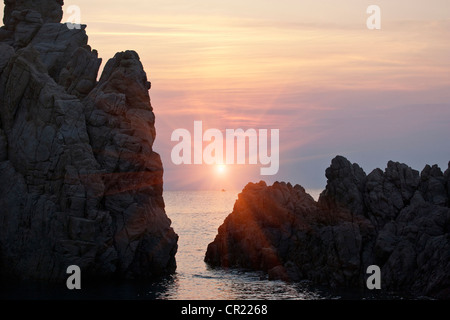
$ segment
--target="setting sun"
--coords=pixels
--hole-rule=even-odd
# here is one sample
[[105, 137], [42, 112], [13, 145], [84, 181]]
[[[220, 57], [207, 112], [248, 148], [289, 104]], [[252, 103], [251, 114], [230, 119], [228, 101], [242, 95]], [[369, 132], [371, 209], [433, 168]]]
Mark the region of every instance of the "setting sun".
[[226, 165], [222, 164], [220, 164], [216, 166], [216, 169], [217, 173], [222, 174], [224, 174], [226, 171]]

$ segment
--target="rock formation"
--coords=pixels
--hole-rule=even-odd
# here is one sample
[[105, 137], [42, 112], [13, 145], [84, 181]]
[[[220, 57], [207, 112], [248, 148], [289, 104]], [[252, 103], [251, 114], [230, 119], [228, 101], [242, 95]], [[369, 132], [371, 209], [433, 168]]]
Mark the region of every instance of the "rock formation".
[[97, 76], [101, 62], [96, 51], [89, 47], [84, 25], [79, 29], [70, 29], [61, 22], [63, 0], [31, 1], [5, 0], [4, 26], [0, 31], [0, 275], [22, 279], [38, 279], [58, 281], [67, 278], [66, 268], [74, 263], [80, 267], [84, 277], [152, 278], [174, 271], [178, 237], [170, 226], [171, 222], [165, 214], [162, 195], [163, 169], [159, 155], [152, 148], [155, 137], [154, 116], [148, 92], [150, 86], [137, 53], [129, 51], [119, 53], [107, 63], [98, 83]]
[[317, 203], [301, 186], [277, 182], [268, 187], [264, 182], [248, 184], [239, 195], [232, 212], [220, 227], [214, 241], [208, 247], [204, 261], [214, 266], [241, 267], [267, 271], [270, 278], [291, 281], [305, 279], [332, 287], [346, 287], [365, 288], [367, 276], [366, 271], [369, 265], [378, 265], [381, 269], [382, 289], [417, 296], [425, 295], [440, 298], [450, 298], [450, 224], [449, 189], [450, 166], [444, 173], [436, 166], [426, 166], [420, 174], [404, 164], [389, 162], [385, 171], [377, 169], [367, 175], [357, 164], [353, 164], [343, 157], [339, 156], [332, 160], [331, 166], [326, 170], [327, 184]]

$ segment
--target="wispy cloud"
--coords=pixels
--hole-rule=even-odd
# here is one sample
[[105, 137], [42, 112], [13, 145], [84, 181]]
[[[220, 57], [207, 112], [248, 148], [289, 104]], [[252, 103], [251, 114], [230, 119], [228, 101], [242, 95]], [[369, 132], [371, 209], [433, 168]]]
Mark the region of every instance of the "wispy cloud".
[[[280, 179], [317, 179], [310, 172], [317, 171], [323, 179], [323, 168], [334, 154], [347, 154], [369, 166], [376, 165], [392, 157], [424, 160], [428, 156], [441, 163], [449, 159], [447, 138], [450, 133], [447, 123], [450, 97], [450, 21], [448, 0], [413, 1], [409, 0], [378, 0], [382, 13], [382, 30], [370, 31], [365, 27], [367, 3], [356, 0], [337, 1], [333, 0], [284, 0], [276, 3], [272, 0], [224, 1], [199, 0], [111, 1], [67, 0], [65, 5], [76, 4], [82, 8], [82, 22], [87, 24], [91, 44], [105, 60], [117, 51], [132, 49], [138, 51], [152, 84], [151, 96], [156, 115], [157, 135], [155, 147], [162, 155], [166, 170], [165, 179], [169, 186], [180, 186], [181, 181], [186, 182], [186, 188], [208, 179], [208, 171], [196, 167], [188, 170], [173, 166], [170, 161], [172, 129], [192, 126], [194, 120], [203, 120], [205, 127], [224, 128], [280, 128]], [[242, 179], [258, 179], [257, 170], [238, 171]]]

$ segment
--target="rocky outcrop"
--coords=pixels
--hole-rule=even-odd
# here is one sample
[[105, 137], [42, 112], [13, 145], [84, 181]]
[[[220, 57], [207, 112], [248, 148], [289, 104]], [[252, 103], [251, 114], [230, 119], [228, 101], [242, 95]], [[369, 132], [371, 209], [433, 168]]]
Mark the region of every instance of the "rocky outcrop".
[[19, 1], [7, 0], [5, 4], [4, 26], [0, 34], [0, 192], [0, 275], [22, 279], [61, 280], [67, 277], [66, 268], [73, 264], [80, 266], [84, 277], [150, 278], [173, 272], [176, 266], [175, 259], [178, 237], [170, 226], [171, 222], [165, 214], [162, 195], [163, 169], [159, 155], [152, 150], [155, 137], [154, 116], [148, 92], [150, 86], [137, 53], [130, 51], [119, 53], [107, 63], [98, 83], [97, 76], [101, 62], [96, 51], [88, 47], [85, 26], [73, 30], [60, 23], [62, 1]]
[[424, 295], [441, 298], [450, 298], [450, 243], [449, 170], [444, 173], [436, 166], [428, 166], [420, 173], [404, 164], [389, 162], [385, 171], [377, 169], [367, 175], [357, 164], [353, 164], [343, 157], [339, 156], [332, 160], [331, 166], [326, 170], [327, 186], [316, 203], [301, 186], [277, 182], [268, 187], [264, 182], [248, 184], [239, 195], [232, 212], [220, 227], [215, 240], [208, 247], [204, 261], [214, 266], [251, 268], [268, 272], [269, 278], [296, 281], [304, 279], [333, 287], [350, 287], [365, 288], [367, 266], [378, 265], [381, 269], [382, 289], [417, 296]]

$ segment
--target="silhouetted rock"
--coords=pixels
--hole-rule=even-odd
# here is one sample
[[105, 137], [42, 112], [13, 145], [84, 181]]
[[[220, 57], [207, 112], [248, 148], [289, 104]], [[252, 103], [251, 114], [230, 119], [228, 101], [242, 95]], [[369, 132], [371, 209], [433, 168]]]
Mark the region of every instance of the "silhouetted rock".
[[363, 195], [363, 190], [366, 178], [366, 175], [362, 168], [360, 168], [358, 164], [352, 164], [345, 158], [341, 156], [338, 156], [333, 159], [330, 167], [326, 169], [327, 184], [325, 189], [321, 196], [319, 201], [323, 206], [332, 208], [344, 206], [346, 208], [351, 209], [351, 212], [358, 215], [363, 215], [365, 209]]
[[8, 1], [5, 7], [4, 27], [1, 34], [4, 40], [0, 45], [0, 200], [0, 275], [19, 278], [54, 280], [66, 279], [66, 268], [73, 263], [81, 268], [83, 276], [133, 278], [149, 278], [173, 272], [176, 266], [175, 259], [178, 237], [170, 226], [171, 222], [165, 214], [162, 195], [163, 169], [159, 155], [152, 150], [155, 136], [154, 118], [148, 92], [149, 84], [138, 55], [132, 51], [119, 53], [107, 63], [99, 83], [96, 79], [101, 62], [96, 52], [88, 46], [85, 28], [71, 30], [64, 24], [59, 24], [62, 14], [61, 1]]
[[427, 164], [421, 173], [421, 179], [419, 189], [423, 196], [426, 201], [437, 205], [446, 206], [448, 205], [448, 196], [446, 188], [447, 183], [445, 179], [444, 175], [440, 168], [436, 165], [430, 166]]
[[444, 175], [444, 179], [447, 191], [448, 200], [449, 206], [450, 204], [450, 161], [448, 164], [448, 168], [445, 172]]
[[37, 12], [41, 16], [44, 23], [52, 23], [50, 22], [58, 23], [61, 21], [63, 14], [62, 6], [64, 2], [63, 0], [48, 0], [44, 1], [24, 0], [5, 0], [5, 5], [3, 21], [4, 25], [9, 28], [14, 24], [15, 15], [24, 11], [33, 11]]
[[102, 60], [98, 58], [98, 54], [96, 50], [91, 50], [91, 47], [87, 46], [77, 48], [73, 53], [70, 59], [65, 66], [60, 72], [58, 82], [61, 85], [65, 88], [67, 93], [75, 95], [82, 100], [94, 87], [97, 83], [97, 76]]
[[365, 287], [367, 277], [366, 270], [369, 265], [378, 265], [381, 269], [382, 288], [410, 295], [426, 295], [441, 298], [450, 298], [450, 210], [448, 206], [448, 169], [445, 174], [436, 166], [426, 166], [421, 175], [404, 164], [389, 162], [385, 171], [376, 169], [366, 176], [361, 168], [338, 155], [325, 172], [328, 179], [326, 188], [316, 203], [301, 187], [279, 182], [269, 187], [263, 182], [256, 184], [249, 183], [239, 195], [232, 212], [220, 227], [215, 239], [208, 247], [204, 261], [215, 266], [248, 268], [267, 271], [270, 279], [282, 279], [288, 281], [308, 280], [333, 287]]

